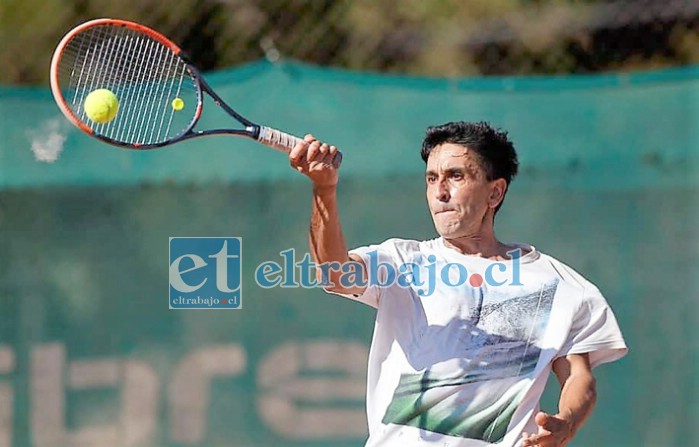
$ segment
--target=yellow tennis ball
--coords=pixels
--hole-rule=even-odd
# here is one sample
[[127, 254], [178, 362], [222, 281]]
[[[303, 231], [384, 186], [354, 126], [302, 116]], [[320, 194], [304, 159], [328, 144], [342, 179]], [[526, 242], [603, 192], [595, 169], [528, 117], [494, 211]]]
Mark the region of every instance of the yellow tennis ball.
[[111, 91], [107, 89], [98, 89], [93, 91], [85, 98], [84, 105], [85, 112], [89, 119], [100, 124], [106, 123], [114, 119], [118, 111], [119, 106], [119, 102], [115, 94]]
[[185, 105], [184, 101], [180, 98], [178, 97], [173, 100], [171, 105], [174, 110], [179, 111], [183, 109]]

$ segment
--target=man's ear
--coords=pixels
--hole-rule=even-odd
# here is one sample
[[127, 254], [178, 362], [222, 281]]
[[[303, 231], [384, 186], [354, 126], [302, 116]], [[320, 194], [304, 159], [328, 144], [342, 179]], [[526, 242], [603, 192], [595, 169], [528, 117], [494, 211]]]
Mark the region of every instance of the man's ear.
[[491, 182], [491, 191], [488, 204], [490, 208], [494, 209], [501, 203], [504, 198], [505, 193], [507, 189], [507, 183], [505, 179], [500, 178], [495, 180]]

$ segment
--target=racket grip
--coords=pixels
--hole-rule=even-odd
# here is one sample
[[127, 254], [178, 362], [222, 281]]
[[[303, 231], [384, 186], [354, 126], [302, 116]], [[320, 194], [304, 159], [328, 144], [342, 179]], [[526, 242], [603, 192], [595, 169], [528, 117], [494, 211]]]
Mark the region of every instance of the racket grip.
[[260, 126], [259, 136], [257, 138], [259, 142], [273, 148], [288, 154], [302, 139], [292, 135], [270, 127]]

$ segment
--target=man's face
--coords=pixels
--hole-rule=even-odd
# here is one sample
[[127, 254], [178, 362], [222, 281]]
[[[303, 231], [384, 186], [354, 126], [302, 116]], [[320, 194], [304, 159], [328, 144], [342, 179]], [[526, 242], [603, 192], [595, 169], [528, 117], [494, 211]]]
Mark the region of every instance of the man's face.
[[437, 232], [446, 239], [454, 239], [463, 237], [478, 236], [483, 229], [483, 225], [492, 225], [492, 221], [485, 218], [487, 213], [494, 210], [494, 206], [501, 200], [501, 196], [493, 197], [504, 192], [499, 190], [504, 180], [492, 182], [488, 181], [485, 173], [479, 162], [477, 154], [460, 145], [447, 143], [435, 147], [430, 153], [426, 168], [427, 200]]

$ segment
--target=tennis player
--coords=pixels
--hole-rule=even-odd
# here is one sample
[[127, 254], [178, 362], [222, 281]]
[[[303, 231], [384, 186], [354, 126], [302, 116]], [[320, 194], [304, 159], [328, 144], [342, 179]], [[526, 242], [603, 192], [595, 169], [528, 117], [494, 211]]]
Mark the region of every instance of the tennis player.
[[[426, 198], [439, 238], [422, 241], [394, 239], [348, 251], [340, 223], [336, 192], [341, 158], [337, 149], [309, 135], [290, 152], [290, 164], [313, 181], [313, 200], [310, 231], [310, 248], [318, 265], [319, 279], [328, 285], [327, 290], [377, 308], [368, 368], [367, 408], [369, 435], [366, 446], [387, 447], [433, 446], [448, 447], [517, 446], [561, 447], [568, 444], [590, 415], [597, 399], [593, 367], [622, 358], [628, 349], [610, 307], [596, 286], [568, 266], [528, 244], [503, 243], [494, 233], [494, 218], [518, 169], [517, 154], [507, 134], [484, 123], [455, 122], [428, 128], [420, 153], [426, 164]], [[557, 412], [551, 415], [540, 410], [539, 401], [552, 370], [561, 386]], [[357, 269], [362, 273], [352, 279], [347, 273]]]

